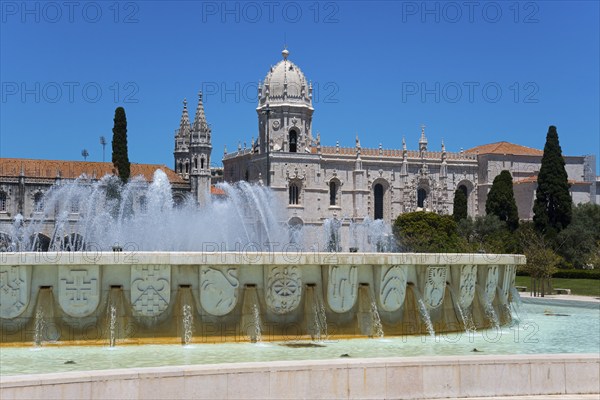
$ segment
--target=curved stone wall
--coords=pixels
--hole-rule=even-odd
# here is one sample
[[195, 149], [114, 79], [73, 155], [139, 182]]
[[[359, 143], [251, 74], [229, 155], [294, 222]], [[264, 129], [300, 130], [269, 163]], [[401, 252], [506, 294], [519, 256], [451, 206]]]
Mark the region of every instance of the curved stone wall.
[[[262, 340], [296, 340], [314, 337], [316, 330], [319, 337], [369, 335], [381, 328], [386, 335], [395, 335], [464, 330], [471, 322], [480, 328], [509, 322], [510, 314], [506, 312], [517, 265], [525, 262], [524, 256], [472, 254], [302, 253], [173, 253], [151, 252], [129, 253], [32, 253], [0, 254], [0, 323], [2, 343], [43, 342], [81, 342], [105, 344], [112, 339], [117, 343], [142, 342], [173, 342], [191, 338], [195, 342], [257, 340], [257, 332]], [[360, 317], [366, 313], [377, 314], [376, 319]], [[376, 327], [365, 326], [365, 321], [372, 321], [380, 325]]]

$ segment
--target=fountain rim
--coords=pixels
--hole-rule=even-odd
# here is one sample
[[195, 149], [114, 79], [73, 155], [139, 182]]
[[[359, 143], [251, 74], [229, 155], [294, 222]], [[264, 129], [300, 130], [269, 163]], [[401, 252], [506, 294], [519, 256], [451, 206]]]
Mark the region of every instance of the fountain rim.
[[0, 253], [0, 264], [5, 265], [126, 265], [147, 264], [174, 265], [253, 265], [257, 266], [274, 264], [281, 265], [381, 265], [520, 265], [527, 263], [524, 255], [514, 254], [448, 253], [397, 253], [303, 252], [298, 251], [282, 252], [231, 252], [139, 251], [112, 252], [108, 251], [82, 251], [80, 252], [24, 252]]

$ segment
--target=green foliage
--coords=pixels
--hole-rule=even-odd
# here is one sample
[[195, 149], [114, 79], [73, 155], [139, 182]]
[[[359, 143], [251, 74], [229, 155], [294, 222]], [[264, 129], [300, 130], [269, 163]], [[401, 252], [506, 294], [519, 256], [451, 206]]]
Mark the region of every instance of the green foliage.
[[512, 177], [509, 171], [503, 170], [494, 180], [486, 201], [486, 215], [496, 215], [501, 221], [505, 222], [508, 227], [511, 231], [515, 231], [519, 225], [518, 211], [514, 197]]
[[115, 111], [112, 145], [112, 162], [118, 173], [118, 176], [124, 184], [128, 181], [130, 174], [130, 165], [128, 157], [127, 140], [127, 124], [125, 111], [123, 107], [117, 107]]
[[505, 223], [499, 220], [497, 216], [493, 215], [487, 215], [473, 218], [467, 218], [458, 222], [458, 232], [465, 240], [467, 244], [467, 250], [473, 252], [502, 253], [518, 253], [520, 250], [517, 235], [511, 232]]
[[467, 218], [467, 197], [461, 188], [457, 188], [454, 193], [453, 212], [454, 221], [458, 222], [462, 220]]
[[466, 243], [458, 234], [456, 223], [450, 215], [440, 215], [429, 212], [413, 212], [403, 214], [398, 217], [394, 224], [394, 232], [401, 248], [408, 251], [421, 252], [446, 252], [451, 253], [462, 252], [466, 250]]
[[536, 231], [533, 225], [528, 223], [522, 226], [518, 233], [520, 239], [522, 244], [522, 249], [527, 259], [526, 265], [521, 269], [525, 271], [532, 277], [538, 279], [546, 279], [551, 278], [554, 273], [557, 272], [557, 268], [562, 258], [554, 252], [550, 244], [543, 235]]
[[[600, 270], [594, 269], [589, 270], [581, 269], [558, 269], [552, 276], [552, 278], [577, 279], [600, 280]], [[517, 273], [518, 276], [530, 276], [528, 272], [524, 270], [518, 270]]]
[[547, 234], [551, 237], [567, 227], [571, 221], [572, 215], [572, 201], [569, 192], [568, 176], [565, 167], [565, 162], [562, 156], [562, 151], [559, 142], [557, 131], [555, 126], [550, 126], [547, 135], [540, 170], [537, 181], [538, 185], [536, 192], [536, 197], [533, 208], [534, 215], [533, 220], [538, 231]]
[[596, 263], [595, 267], [600, 269], [600, 265], [597, 265], [596, 256], [600, 250], [600, 205], [588, 203], [576, 206], [572, 211], [572, 220], [568, 227], [560, 232], [557, 237], [556, 244], [557, 251], [566, 261], [568, 265], [577, 268], [581, 268], [587, 265], [593, 265]]

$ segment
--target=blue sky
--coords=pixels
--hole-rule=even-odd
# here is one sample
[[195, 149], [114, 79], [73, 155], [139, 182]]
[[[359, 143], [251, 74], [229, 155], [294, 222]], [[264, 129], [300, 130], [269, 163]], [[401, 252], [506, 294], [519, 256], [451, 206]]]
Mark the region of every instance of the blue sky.
[[[285, 41], [292, 59], [315, 85], [313, 132], [320, 131], [323, 144], [352, 146], [357, 133], [363, 147], [399, 148], [404, 135], [410, 149], [416, 149], [421, 124], [425, 124], [431, 150], [439, 150], [442, 137], [449, 151], [504, 140], [542, 149], [549, 124], [557, 126], [563, 152], [572, 155], [600, 153], [599, 2], [410, 2], [310, 2], [276, 1], [239, 2], [81, 1], [77, 3], [1, 1], [0, 72], [1, 76], [0, 157], [12, 157], [80, 160], [83, 147], [90, 152], [89, 160], [102, 161], [101, 134], [110, 141], [115, 107], [126, 107], [130, 161], [173, 165], [173, 134], [179, 123], [183, 97], [194, 111], [199, 90], [204, 88], [206, 116], [213, 130], [213, 160], [220, 160], [225, 145], [231, 150], [257, 134], [256, 84], [280, 58]], [[110, 160], [110, 143], [105, 154]]]

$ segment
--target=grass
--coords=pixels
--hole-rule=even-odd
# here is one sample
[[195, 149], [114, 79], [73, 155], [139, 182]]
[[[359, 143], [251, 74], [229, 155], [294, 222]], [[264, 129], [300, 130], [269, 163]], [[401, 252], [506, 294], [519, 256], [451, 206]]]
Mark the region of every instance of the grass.
[[[552, 278], [552, 288], [558, 288], [571, 289], [571, 294], [589, 296], [600, 297], [600, 280], [583, 279]], [[517, 286], [527, 286], [527, 291], [531, 291], [531, 278], [524, 276], [517, 276], [515, 284]]]

